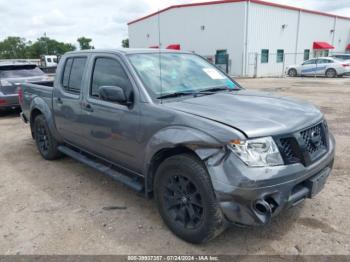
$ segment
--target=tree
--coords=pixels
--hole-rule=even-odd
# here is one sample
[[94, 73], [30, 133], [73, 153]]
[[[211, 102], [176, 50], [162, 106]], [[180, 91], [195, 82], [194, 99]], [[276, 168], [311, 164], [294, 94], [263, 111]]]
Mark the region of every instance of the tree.
[[11, 36], [0, 42], [0, 59], [4, 59], [27, 58], [26, 49], [27, 48], [26, 43], [24, 38]]
[[77, 41], [79, 44], [81, 50], [94, 49], [94, 46], [91, 46], [90, 44], [92, 41], [92, 39], [84, 37], [81, 37], [77, 39]]
[[29, 46], [28, 45], [28, 50], [27, 52], [29, 57], [32, 58], [38, 58], [42, 55], [62, 55], [67, 52], [72, 51], [73, 51], [77, 48], [75, 46], [69, 43], [59, 42], [53, 39], [43, 36], [45, 37], [40, 37], [36, 42]]
[[42, 55], [62, 55], [67, 52], [76, 50], [75, 46], [69, 43], [59, 42], [53, 39], [51, 39], [45, 36], [41, 37], [35, 42], [33, 43], [30, 41], [27, 42], [24, 38], [11, 36], [0, 42], [0, 59], [13, 59], [38, 58]]
[[122, 47], [125, 48], [129, 48], [129, 39], [128, 38], [123, 40], [122, 41]]

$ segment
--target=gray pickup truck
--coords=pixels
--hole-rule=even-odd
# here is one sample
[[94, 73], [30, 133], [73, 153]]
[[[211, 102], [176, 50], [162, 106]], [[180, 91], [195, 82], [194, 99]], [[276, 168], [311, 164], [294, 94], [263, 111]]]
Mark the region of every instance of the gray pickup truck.
[[70, 52], [64, 55], [59, 63], [54, 83], [50, 82], [22, 84], [19, 94], [23, 120], [30, 123], [31, 131], [41, 155], [48, 160], [56, 159], [62, 155], [67, 155], [121, 182], [148, 197], [154, 197], [165, 224], [180, 238], [193, 243], [205, 242], [215, 237], [229, 225], [264, 225], [283, 210], [296, 205], [305, 199], [314, 197], [323, 188], [333, 166], [335, 141], [321, 112], [309, 103], [261, 92], [248, 91], [203, 58], [194, 54], [176, 51], [147, 49], [123, 49]]

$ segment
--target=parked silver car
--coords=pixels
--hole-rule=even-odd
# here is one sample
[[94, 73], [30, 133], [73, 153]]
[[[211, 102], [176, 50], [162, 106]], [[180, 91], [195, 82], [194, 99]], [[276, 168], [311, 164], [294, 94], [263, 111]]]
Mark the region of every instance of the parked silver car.
[[305, 76], [316, 75], [325, 76], [331, 78], [344, 75], [350, 73], [350, 61], [343, 61], [330, 57], [319, 57], [321, 58], [316, 58], [304, 61], [301, 65], [291, 65], [286, 67], [286, 74], [292, 77], [301, 76]]
[[350, 61], [350, 53], [346, 53], [348, 54], [335, 54], [330, 57], [343, 61]]
[[17, 89], [19, 84], [26, 82], [48, 81], [53, 79], [47, 76], [37, 65], [33, 64], [12, 62], [2, 62], [0, 65], [0, 110], [14, 109], [19, 107], [18, 96]]

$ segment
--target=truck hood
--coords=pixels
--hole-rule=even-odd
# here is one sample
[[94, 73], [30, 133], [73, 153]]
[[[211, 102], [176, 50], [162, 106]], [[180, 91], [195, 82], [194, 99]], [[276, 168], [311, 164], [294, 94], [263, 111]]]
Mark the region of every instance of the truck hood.
[[190, 98], [179, 101], [166, 103], [162, 104], [173, 109], [215, 121], [237, 129], [244, 133], [248, 137], [257, 137], [291, 133], [314, 124], [323, 118], [322, 113], [314, 106], [306, 102], [290, 98], [282, 97], [268, 93], [243, 90], [237, 90], [230, 92], [221, 92], [211, 95]]

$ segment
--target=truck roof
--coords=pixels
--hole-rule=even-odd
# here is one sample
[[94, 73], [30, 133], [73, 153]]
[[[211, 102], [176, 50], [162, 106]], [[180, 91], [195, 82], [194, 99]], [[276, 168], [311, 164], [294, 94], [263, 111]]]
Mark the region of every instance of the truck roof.
[[67, 54], [89, 53], [115, 53], [131, 54], [138, 53], [160, 53], [158, 52], [165, 53], [190, 53], [188, 52], [181, 51], [169, 49], [144, 48], [120, 48], [118, 49], [97, 49], [83, 50], [68, 52]]

